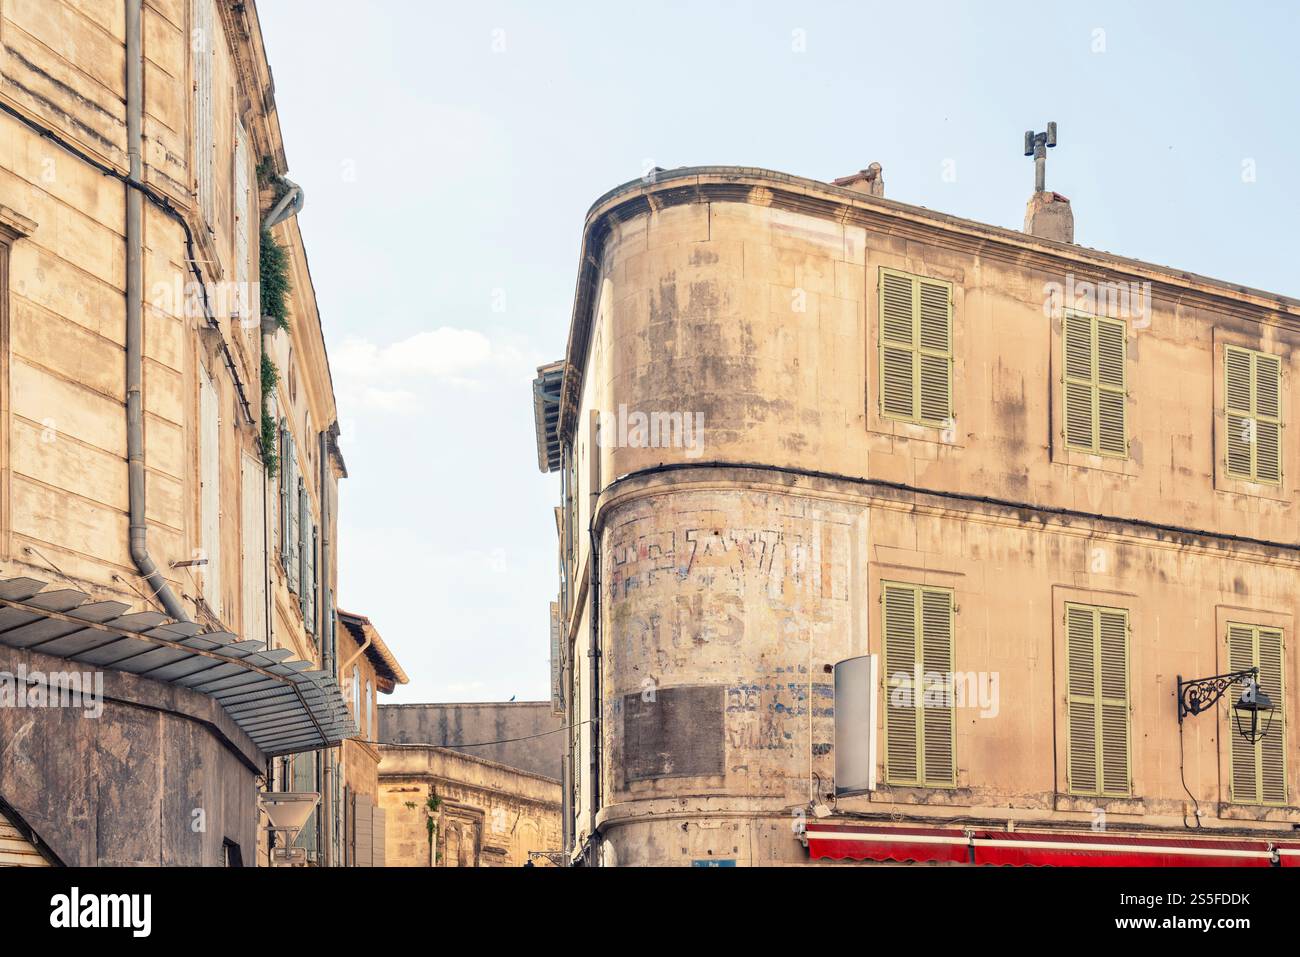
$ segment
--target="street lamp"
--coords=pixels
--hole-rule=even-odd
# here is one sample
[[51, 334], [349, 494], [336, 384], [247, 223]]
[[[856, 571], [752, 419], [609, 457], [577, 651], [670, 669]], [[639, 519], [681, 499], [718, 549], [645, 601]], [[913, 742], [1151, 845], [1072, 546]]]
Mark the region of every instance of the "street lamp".
[[[1242, 671], [1186, 681], [1178, 675], [1178, 719], [1180, 727], [1186, 714], [1194, 716], [1212, 707], [1234, 683], [1243, 682], [1245, 687], [1233, 708], [1238, 733], [1249, 742], [1256, 743], [1266, 736], [1273, 720], [1273, 703], [1258, 684], [1258, 667], [1253, 667]], [[1267, 722], [1262, 731], [1259, 727], [1259, 711], [1269, 711]], [[1249, 714], [1249, 731], [1243, 725], [1243, 716]]]

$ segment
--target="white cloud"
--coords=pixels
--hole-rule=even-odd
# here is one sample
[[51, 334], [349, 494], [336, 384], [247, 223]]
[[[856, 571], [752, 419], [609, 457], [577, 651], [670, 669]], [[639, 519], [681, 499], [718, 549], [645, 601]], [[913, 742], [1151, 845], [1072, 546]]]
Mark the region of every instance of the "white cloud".
[[393, 413], [415, 412], [421, 407], [419, 385], [440, 384], [458, 388], [476, 389], [510, 380], [531, 380], [538, 363], [514, 342], [491, 338], [475, 330], [441, 327], [383, 345], [363, 337], [349, 336], [331, 351], [331, 365], [342, 408]]
[[382, 347], [367, 339], [348, 337], [334, 353], [333, 367], [345, 378], [391, 380], [395, 378], [427, 378], [456, 381], [483, 369], [496, 358], [491, 340], [478, 331], [443, 327], [435, 330], [423, 332]]

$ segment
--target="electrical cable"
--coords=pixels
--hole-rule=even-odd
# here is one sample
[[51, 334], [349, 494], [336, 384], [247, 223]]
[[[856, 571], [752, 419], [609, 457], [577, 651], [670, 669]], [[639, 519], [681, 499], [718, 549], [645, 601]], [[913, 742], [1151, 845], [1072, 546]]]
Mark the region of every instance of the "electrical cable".
[[585, 719], [578, 722], [547, 731], [524, 736], [493, 741], [472, 743], [399, 742], [387, 742], [355, 738], [344, 739], [372, 745], [399, 748], [406, 747], [416, 748], [433, 747], [451, 749], [481, 747], [530, 740], [569, 730], [590, 723], [592, 719]]
[[[1179, 724], [1180, 778], [1185, 791], [1194, 804], [1195, 825], [1194, 829], [1202, 829], [1201, 815], [1198, 801], [1188, 787], [1185, 776], [1184, 765], [1184, 730], [1183, 723], [1180, 719]], [[1192, 828], [1188, 824], [1184, 806], [1182, 818], [1184, 827]]]
[[[0, 110], [16, 119], [39, 136], [49, 140], [67, 152], [96, 169], [102, 174], [117, 179], [129, 188], [137, 190], [154, 205], [179, 224], [184, 232], [188, 264], [201, 293], [205, 320], [211, 328], [221, 330], [209, 303], [207, 287], [197, 263], [193, 233], [187, 219], [169, 200], [146, 185], [131, 179], [128, 175], [88, 154], [50, 129], [31, 119], [6, 103], [0, 101]], [[223, 334], [220, 341], [223, 357], [237, 388], [242, 409], [249, 424], [256, 423], [244, 387]]]

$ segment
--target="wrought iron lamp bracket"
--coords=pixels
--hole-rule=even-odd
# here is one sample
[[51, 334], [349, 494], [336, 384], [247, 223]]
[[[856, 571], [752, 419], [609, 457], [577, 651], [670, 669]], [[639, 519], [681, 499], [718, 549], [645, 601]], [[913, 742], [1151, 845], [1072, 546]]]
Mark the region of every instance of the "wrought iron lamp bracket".
[[1233, 684], [1247, 678], [1257, 678], [1259, 669], [1255, 667], [1236, 672], [1204, 678], [1185, 681], [1178, 675], [1178, 718], [1180, 725], [1186, 715], [1197, 715], [1212, 707]]

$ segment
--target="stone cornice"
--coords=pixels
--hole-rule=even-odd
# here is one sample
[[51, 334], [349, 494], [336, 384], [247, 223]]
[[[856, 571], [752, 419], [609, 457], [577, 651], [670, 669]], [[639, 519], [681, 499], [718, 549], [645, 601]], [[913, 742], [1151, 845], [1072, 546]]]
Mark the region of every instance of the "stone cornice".
[[0, 205], [0, 239], [11, 242], [31, 235], [36, 229], [38, 225], [36, 221], [5, 205]]

